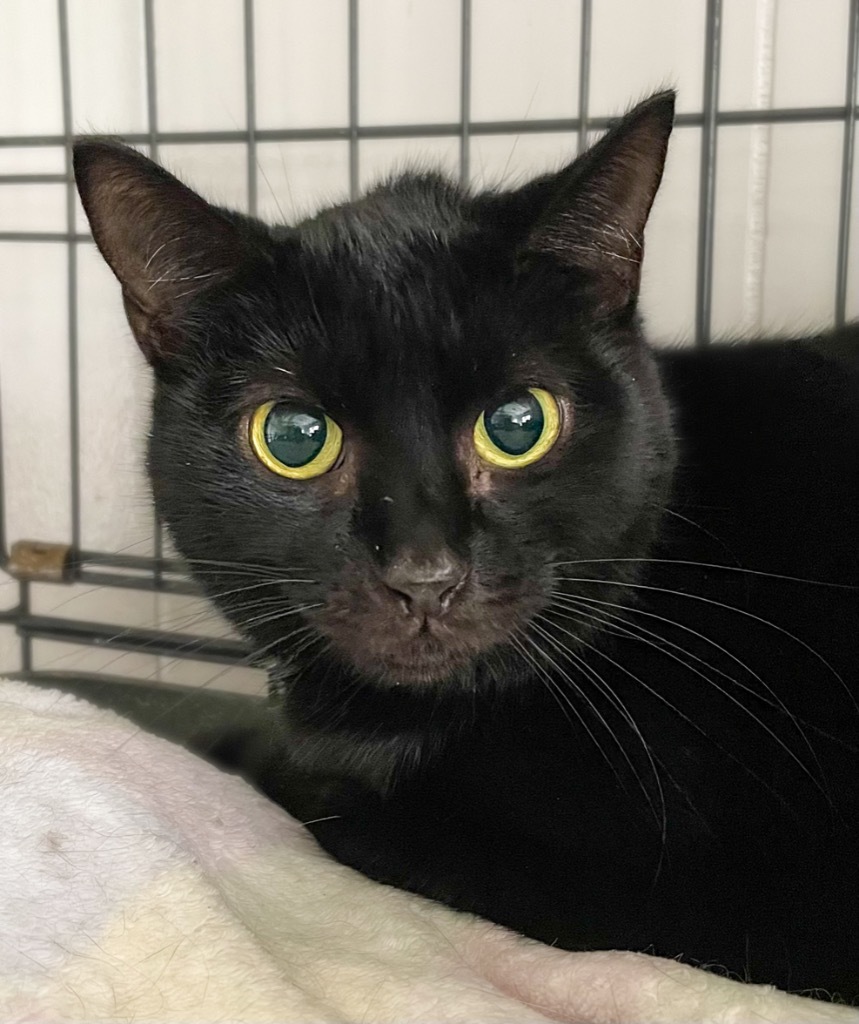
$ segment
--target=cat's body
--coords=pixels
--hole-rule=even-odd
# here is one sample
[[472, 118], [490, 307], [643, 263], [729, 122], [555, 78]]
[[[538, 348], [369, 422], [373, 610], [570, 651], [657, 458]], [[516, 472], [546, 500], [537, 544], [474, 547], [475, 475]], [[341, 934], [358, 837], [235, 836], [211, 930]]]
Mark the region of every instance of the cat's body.
[[[334, 856], [374, 877], [472, 911], [563, 948], [632, 947], [726, 968], [738, 977], [859, 996], [859, 712], [856, 707], [859, 630], [859, 373], [825, 360], [823, 339], [806, 345], [776, 342], [662, 353], [659, 363], [676, 412], [680, 470], [650, 557], [666, 560], [639, 565], [626, 611], [598, 603], [550, 610], [554, 641], [541, 637], [546, 658], [532, 688], [438, 702], [434, 693], [421, 703], [412, 694], [386, 693], [350, 716], [319, 705], [312, 675], [300, 690], [307, 719], [332, 722], [353, 734], [351, 753], [376, 740], [383, 724], [406, 720], [401, 758], [411, 761], [414, 730], [425, 737], [419, 768], [401, 771], [385, 799], [327, 776], [322, 765], [338, 763], [338, 730], [327, 728], [315, 759], [320, 776], [283, 770], [290, 739], [265, 737], [257, 753], [241, 755], [265, 789], [299, 815]], [[582, 650], [573, 640], [591, 613], [601, 617], [607, 629]], [[595, 702], [606, 724], [588, 715], [576, 686]], [[296, 741], [299, 697], [293, 691], [291, 740]], [[347, 692], [327, 695], [335, 710], [351, 702]], [[859, 358], [859, 331], [844, 334]], [[808, 582], [852, 583], [852, 590]], [[572, 647], [573, 663], [556, 644]]]
[[[433, 177], [410, 177], [297, 228], [275, 230], [216, 211], [150, 164], [109, 143], [83, 144], [76, 155], [78, 179], [97, 241], [122, 282], [132, 327], [157, 373], [151, 465], [158, 507], [205, 587], [270, 663], [285, 713], [257, 751], [260, 784], [304, 820], [333, 855], [369, 874], [566, 947], [634, 947], [718, 965], [754, 980], [859, 995], [859, 339], [848, 330], [838, 339], [650, 353], [634, 314], [643, 227], [658, 182], [671, 119], [669, 96], [638, 107], [583, 160], [516, 193], [471, 198]], [[259, 416], [308, 409], [340, 447], [316, 474], [260, 453]], [[497, 455], [487, 428], [529, 404], [542, 433]]]

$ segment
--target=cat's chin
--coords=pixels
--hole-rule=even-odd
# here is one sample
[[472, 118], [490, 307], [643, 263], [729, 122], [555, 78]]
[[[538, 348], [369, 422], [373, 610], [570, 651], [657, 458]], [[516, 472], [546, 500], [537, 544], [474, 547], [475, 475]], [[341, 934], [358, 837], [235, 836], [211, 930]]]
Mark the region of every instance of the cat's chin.
[[478, 601], [466, 592], [445, 614], [418, 619], [404, 614], [399, 601], [382, 601], [385, 595], [371, 594], [376, 599], [356, 601], [347, 595], [328, 602], [325, 607], [308, 615], [309, 622], [327, 642], [327, 647], [339, 664], [365, 681], [388, 688], [399, 686], [419, 688], [471, 688], [474, 684], [476, 666], [489, 661], [500, 663], [498, 653], [507, 648], [510, 635], [523, 626], [537, 609], [536, 602], [523, 600], [520, 595], [508, 595], [505, 601]]
[[396, 651], [388, 652], [383, 656], [356, 656], [355, 652], [350, 652], [348, 662], [351, 668], [363, 678], [383, 687], [407, 686], [419, 688], [456, 685], [473, 679], [474, 655], [454, 650], [439, 642], [412, 642], [403, 645]]

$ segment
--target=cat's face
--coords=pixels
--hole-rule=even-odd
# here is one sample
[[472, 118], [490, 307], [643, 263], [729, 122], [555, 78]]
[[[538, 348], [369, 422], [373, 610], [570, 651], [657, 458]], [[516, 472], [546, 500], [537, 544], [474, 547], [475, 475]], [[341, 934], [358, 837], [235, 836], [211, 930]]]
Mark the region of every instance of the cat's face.
[[[668, 415], [652, 360], [638, 333], [634, 310], [643, 228], [660, 175], [671, 118], [671, 99], [663, 95], [635, 110], [583, 161], [514, 193], [471, 197], [433, 176], [406, 176], [353, 203], [291, 228], [272, 229], [214, 209], [144, 159], [112, 144], [81, 143], [77, 153], [77, 177], [97, 242], [122, 282], [131, 324], [157, 375], [150, 466], [158, 509], [207, 590], [260, 651], [339, 669], [385, 685], [472, 684], [480, 675], [505, 679], [533, 659], [528, 635], [552, 597], [556, 563], [643, 553], [671, 474]], [[600, 563], [587, 563], [581, 575], [602, 577]]]

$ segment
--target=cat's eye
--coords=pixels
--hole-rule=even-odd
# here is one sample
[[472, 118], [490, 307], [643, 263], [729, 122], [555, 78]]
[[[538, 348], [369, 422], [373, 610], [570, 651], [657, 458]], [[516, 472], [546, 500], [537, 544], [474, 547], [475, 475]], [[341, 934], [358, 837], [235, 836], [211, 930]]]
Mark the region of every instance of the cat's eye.
[[481, 458], [492, 465], [507, 469], [518, 469], [534, 463], [545, 456], [555, 443], [560, 433], [561, 417], [557, 401], [549, 392], [538, 388], [530, 388], [481, 413], [474, 427], [474, 446]]
[[296, 480], [306, 480], [322, 475], [334, 466], [342, 449], [342, 432], [339, 426], [322, 411], [285, 402], [268, 402], [257, 408], [250, 421], [250, 444], [257, 458], [272, 472]]

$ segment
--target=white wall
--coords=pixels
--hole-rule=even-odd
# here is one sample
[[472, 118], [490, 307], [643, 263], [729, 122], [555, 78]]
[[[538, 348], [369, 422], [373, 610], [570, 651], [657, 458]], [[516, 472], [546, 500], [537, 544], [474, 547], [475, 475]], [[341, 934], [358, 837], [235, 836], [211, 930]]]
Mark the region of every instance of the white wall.
[[[719, 129], [713, 323], [716, 333], [807, 329], [833, 320], [843, 124], [833, 123]], [[8, 536], [63, 540], [69, 536], [67, 256], [64, 243], [0, 240], [0, 359]], [[78, 245], [83, 547], [149, 553], [152, 547], [150, 502], [140, 468], [149, 379], [121, 314], [118, 289], [90, 243]], [[719, 106], [727, 111], [772, 106], [844, 106], [848, 0], [725, 0]], [[471, 119], [477, 121], [576, 117], [578, 113], [580, 0], [473, 0]], [[459, 121], [460, 0], [360, 0], [359, 123], [369, 125]], [[265, 129], [344, 126], [348, 121], [347, 0], [255, 0], [256, 126]], [[706, 0], [593, 0], [589, 113], [609, 116], [663, 83], [678, 86], [680, 112], [701, 111]], [[246, 126], [242, 0], [155, 0], [158, 128], [166, 132], [243, 130]], [[65, 172], [57, 0], [1, 0], [0, 19], [0, 137], [56, 135], [57, 146], [0, 146], [0, 175]], [[123, 134], [148, 132], [142, 0], [68, 0], [73, 129]], [[649, 229], [643, 304], [655, 338], [688, 339], [694, 320], [700, 129], [684, 127], [676, 130], [664, 184]], [[287, 218], [348, 193], [349, 144], [337, 141], [259, 143], [257, 177], [261, 214]], [[471, 140], [470, 163], [474, 183], [520, 180], [571, 158], [578, 140], [570, 133], [477, 136]], [[191, 626], [198, 609], [185, 599], [35, 588], [36, 608], [130, 624]], [[161, 145], [160, 159], [211, 198], [245, 208], [248, 201], [246, 149], [240, 142]], [[68, 224], [64, 183], [0, 184], [0, 231], [65, 232]], [[66, 669], [110, 666], [110, 671], [188, 681], [210, 679], [213, 668], [39, 644], [36, 664]], [[414, 140], [364, 140], [358, 147], [361, 185], [406, 161], [431, 162], [457, 171], [460, 140], [455, 136]], [[853, 209], [849, 315], [859, 316], [859, 187]], [[3, 645], [0, 668], [16, 667], [17, 645]], [[230, 686], [257, 685], [257, 679], [232, 673]], [[79, 208], [75, 227], [87, 231]], [[16, 587], [2, 589], [11, 603]]]

